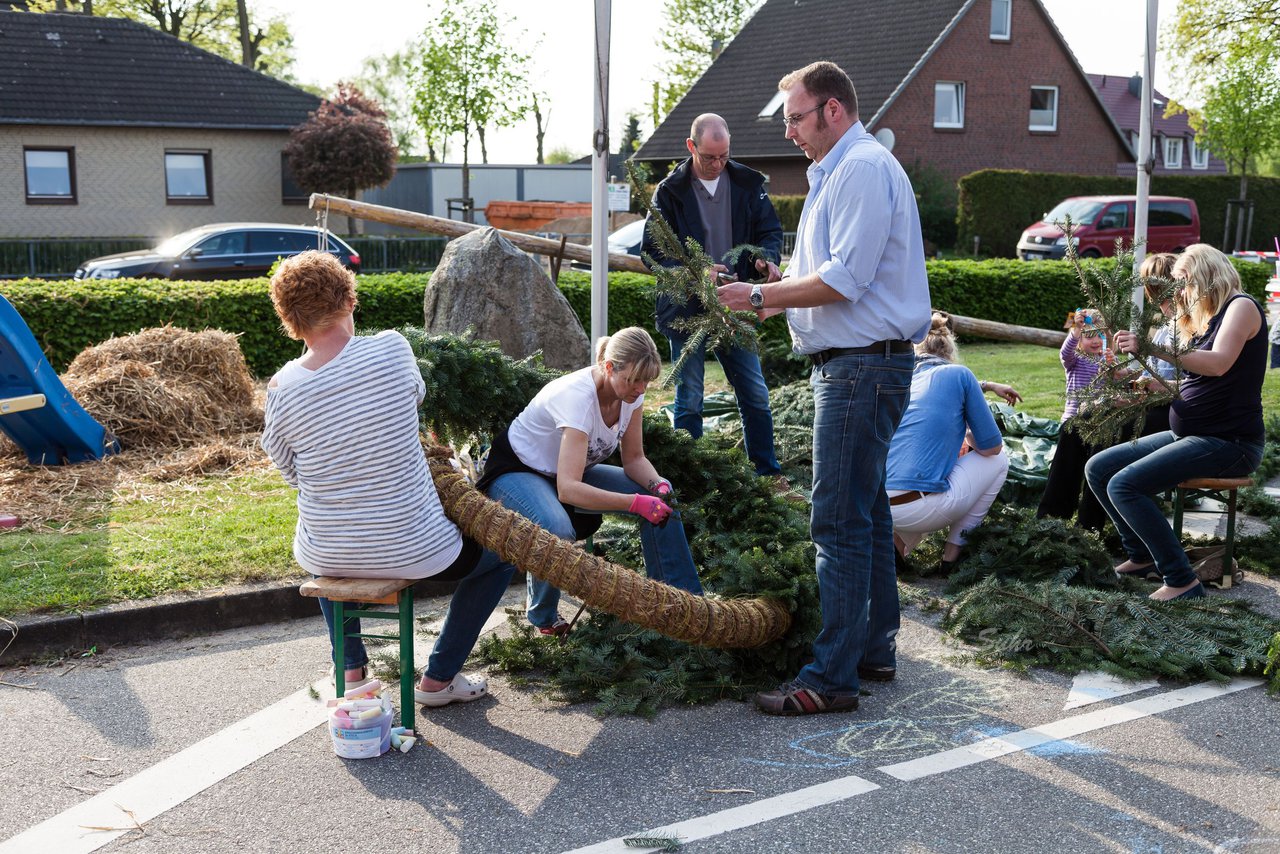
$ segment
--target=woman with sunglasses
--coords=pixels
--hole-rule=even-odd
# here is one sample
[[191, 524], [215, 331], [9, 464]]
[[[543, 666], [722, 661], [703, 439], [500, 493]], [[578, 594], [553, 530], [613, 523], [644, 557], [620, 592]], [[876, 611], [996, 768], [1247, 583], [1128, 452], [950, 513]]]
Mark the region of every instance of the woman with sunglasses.
[[[1239, 275], [1225, 254], [1203, 243], [1188, 247], [1174, 266], [1173, 278], [1183, 285], [1175, 298], [1179, 332], [1193, 349], [1175, 358], [1184, 373], [1179, 395], [1170, 408], [1170, 430], [1099, 452], [1085, 467], [1088, 483], [1117, 528], [1127, 559], [1114, 569], [1118, 575], [1145, 577], [1154, 567], [1164, 584], [1149, 597], [1158, 600], [1202, 597], [1205, 591], [1155, 497], [1189, 478], [1244, 477], [1260, 464], [1264, 441], [1261, 390], [1266, 368], [1267, 323], [1262, 306], [1241, 290]], [[1116, 349], [1131, 354], [1138, 352], [1138, 336], [1126, 330], [1116, 333]], [[1173, 353], [1157, 349], [1155, 355], [1166, 362], [1176, 361]]]

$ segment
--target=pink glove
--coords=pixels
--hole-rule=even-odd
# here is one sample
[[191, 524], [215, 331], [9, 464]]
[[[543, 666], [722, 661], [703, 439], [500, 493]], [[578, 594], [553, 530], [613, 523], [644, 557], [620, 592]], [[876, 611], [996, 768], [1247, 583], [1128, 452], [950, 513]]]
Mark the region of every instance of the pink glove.
[[629, 508], [629, 512], [639, 515], [651, 523], [656, 525], [665, 521], [672, 513], [671, 508], [664, 502], [658, 498], [648, 495], [636, 494]]

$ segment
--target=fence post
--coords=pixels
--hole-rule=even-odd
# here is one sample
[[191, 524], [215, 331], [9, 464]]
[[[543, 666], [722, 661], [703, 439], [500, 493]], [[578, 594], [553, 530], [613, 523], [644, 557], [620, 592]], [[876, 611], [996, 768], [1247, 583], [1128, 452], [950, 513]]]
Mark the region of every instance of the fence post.
[[36, 267], [35, 243], [31, 240], [27, 241], [29, 270], [28, 276], [35, 279], [37, 274]]

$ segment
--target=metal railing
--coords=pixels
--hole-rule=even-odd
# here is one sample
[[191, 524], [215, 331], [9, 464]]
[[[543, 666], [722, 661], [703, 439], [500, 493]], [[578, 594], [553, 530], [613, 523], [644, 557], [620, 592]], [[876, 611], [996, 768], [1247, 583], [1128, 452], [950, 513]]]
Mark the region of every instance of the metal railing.
[[105, 255], [147, 248], [155, 244], [151, 238], [119, 238], [97, 239], [61, 238], [42, 238], [38, 239], [0, 239], [0, 278], [70, 278], [80, 264], [89, 259]]

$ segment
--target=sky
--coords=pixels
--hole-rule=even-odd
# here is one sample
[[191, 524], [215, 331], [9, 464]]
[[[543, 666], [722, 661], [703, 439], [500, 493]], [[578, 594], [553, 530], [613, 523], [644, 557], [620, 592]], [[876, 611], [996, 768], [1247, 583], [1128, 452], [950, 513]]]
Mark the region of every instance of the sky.
[[[251, 9], [284, 14], [295, 37], [295, 76], [301, 81], [329, 89], [336, 81], [357, 76], [365, 58], [395, 52], [422, 33], [434, 16], [429, 0], [365, 0], [357, 6], [348, 0], [251, 0]], [[544, 150], [566, 148], [578, 154], [589, 153], [593, 119], [593, 67], [594, 0], [489, 0], [501, 16], [514, 20], [523, 33], [511, 38], [534, 57], [535, 77], [551, 99]], [[616, 149], [628, 112], [639, 112], [644, 135], [653, 129], [647, 113], [653, 86], [664, 58], [656, 34], [662, 23], [663, 0], [623, 0], [613, 3], [610, 55], [610, 146]], [[1146, 3], [1141, 0], [1041, 0], [1084, 69], [1092, 73], [1128, 75], [1141, 71]], [[533, 119], [512, 128], [488, 134], [490, 163], [532, 163], [537, 152]], [[1163, 0], [1158, 13], [1161, 28], [1176, 15], [1176, 0]], [[1163, 55], [1157, 54], [1155, 88], [1167, 89], [1168, 76]], [[448, 160], [461, 160], [461, 145], [451, 145]], [[474, 141], [472, 158], [480, 159]]]

